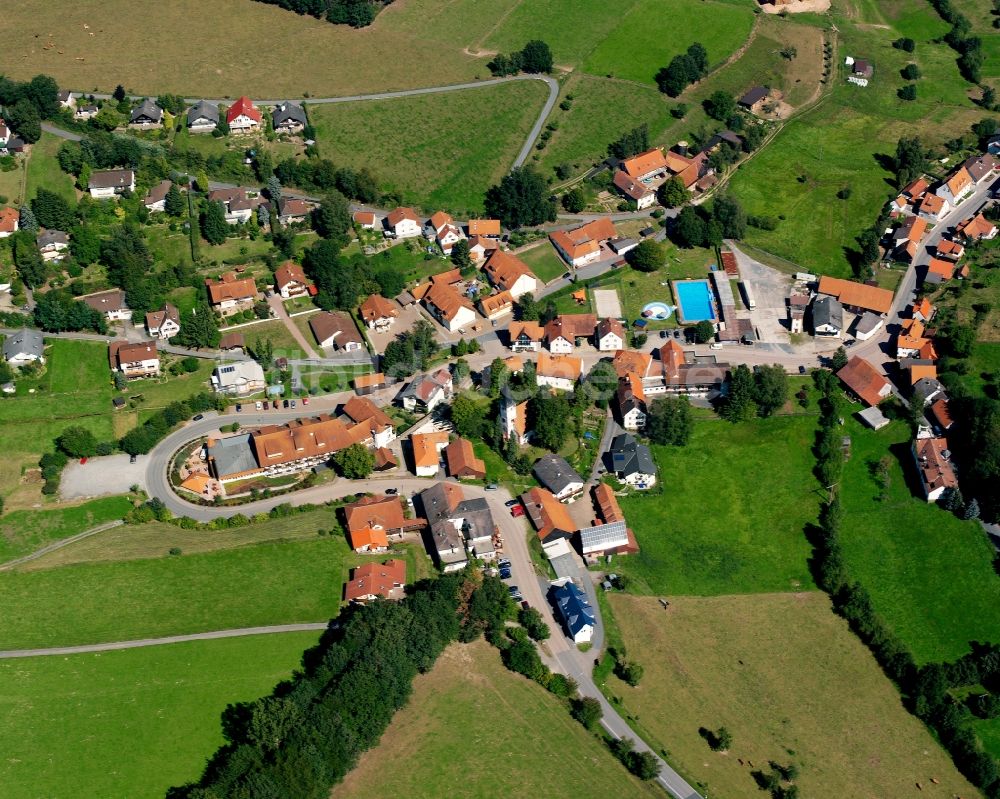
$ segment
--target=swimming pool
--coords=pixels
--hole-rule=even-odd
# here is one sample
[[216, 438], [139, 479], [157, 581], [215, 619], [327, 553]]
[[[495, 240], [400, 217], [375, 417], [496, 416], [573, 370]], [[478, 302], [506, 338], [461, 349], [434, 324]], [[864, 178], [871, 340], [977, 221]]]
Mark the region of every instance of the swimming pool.
[[682, 280], [673, 282], [673, 288], [678, 304], [678, 318], [681, 323], [693, 323], [705, 320], [715, 321], [716, 317], [713, 306], [711, 289], [707, 280]]

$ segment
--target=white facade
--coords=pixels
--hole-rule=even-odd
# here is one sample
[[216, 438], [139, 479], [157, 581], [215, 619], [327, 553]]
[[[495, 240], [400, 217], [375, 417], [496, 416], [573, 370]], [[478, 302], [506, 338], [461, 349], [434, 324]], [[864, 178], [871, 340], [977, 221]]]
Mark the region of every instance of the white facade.
[[615, 351], [624, 349], [624, 343], [621, 338], [614, 331], [609, 331], [602, 336], [598, 342], [598, 347], [599, 351]]
[[451, 332], [455, 332], [467, 326], [471, 326], [475, 322], [477, 317], [475, 311], [464, 305], [457, 308], [453, 316], [450, 319], [438, 318], [442, 325]]
[[458, 228], [452, 225], [444, 225], [437, 235], [437, 241], [442, 250], [445, 255], [450, 255], [454, 244], [463, 239], [461, 232]]
[[212, 386], [216, 392], [232, 396], [244, 396], [265, 390], [267, 384], [263, 368], [254, 361], [242, 361], [216, 367], [211, 377]]
[[559, 390], [566, 391], [573, 391], [576, 380], [565, 376], [554, 376], [537, 374], [537, 383], [539, 387], [546, 386]]
[[646, 415], [639, 406], [632, 408], [628, 411], [622, 414], [622, 425], [624, 429], [631, 431], [638, 431], [645, 427], [646, 419]]
[[537, 290], [538, 286], [535, 278], [529, 275], [520, 275], [508, 290], [515, 301], [525, 294], [530, 293], [534, 294]]
[[395, 225], [391, 227], [392, 235], [396, 238], [404, 239], [417, 237], [421, 235], [421, 226], [418, 222], [408, 218], [404, 218]]
[[180, 330], [180, 326], [171, 318], [167, 318], [157, 327], [151, 327], [147, 324], [147, 330], [151, 336], [166, 340], [176, 335]]
[[560, 335], [549, 341], [548, 345], [549, 351], [555, 354], [572, 354], [575, 347], [575, 342]]
[[242, 132], [255, 130], [260, 127], [260, 123], [256, 120], [244, 114], [240, 114], [228, 123], [230, 130]]

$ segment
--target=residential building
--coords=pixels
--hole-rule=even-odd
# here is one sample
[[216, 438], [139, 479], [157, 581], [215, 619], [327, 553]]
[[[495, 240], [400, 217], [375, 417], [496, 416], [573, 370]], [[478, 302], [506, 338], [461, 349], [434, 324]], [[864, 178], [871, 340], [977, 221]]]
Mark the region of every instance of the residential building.
[[446, 329], [450, 332], [461, 331], [476, 321], [476, 313], [470, 301], [452, 286], [443, 282], [434, 283], [423, 297], [424, 304], [429, 313]]
[[364, 341], [351, 315], [342, 311], [329, 312], [325, 311], [309, 316], [309, 325], [318, 344], [322, 348], [330, 348], [344, 352], [362, 351], [366, 349]]
[[147, 313], [145, 317], [145, 325], [148, 333], [151, 337], [166, 340], [170, 339], [180, 331], [180, 317], [178, 309], [170, 303], [165, 303], [161, 309]]
[[262, 114], [247, 96], [242, 96], [228, 108], [226, 114], [226, 121], [231, 133], [249, 133], [259, 129], [262, 122]]
[[896, 338], [896, 352], [897, 358], [905, 358], [917, 355], [928, 339], [924, 338], [925, 326], [919, 319], [912, 318], [901, 321], [900, 330]]
[[963, 166], [957, 169], [935, 190], [935, 194], [946, 200], [953, 207], [961, 203], [975, 189], [975, 184], [967, 169]]
[[255, 281], [252, 277], [246, 278], [238, 278], [234, 272], [227, 272], [217, 281], [210, 279], [205, 280], [210, 303], [214, 309], [224, 317], [251, 308], [259, 297]]
[[577, 228], [567, 231], [555, 231], [548, 236], [556, 249], [566, 262], [575, 267], [579, 267], [600, 260], [601, 254], [601, 244], [618, 236], [611, 219], [607, 217], [602, 217]]
[[896, 257], [906, 261], [912, 261], [919, 251], [919, 245], [927, 229], [927, 221], [921, 216], [909, 216], [897, 227], [893, 234]]
[[545, 386], [564, 391], [572, 391], [578, 381], [582, 376], [582, 360], [578, 357], [557, 355], [552, 356], [543, 351], [539, 353], [536, 369], [537, 384], [541, 387]]
[[448, 446], [449, 437], [447, 431], [437, 431], [428, 433], [415, 433], [411, 435], [410, 440], [414, 469], [414, 473], [419, 477], [433, 477], [437, 475], [440, 468], [442, 451]]
[[964, 246], [953, 240], [941, 240], [936, 247], [936, 254], [938, 258], [957, 262], [964, 256]]
[[17, 232], [20, 226], [19, 220], [21, 215], [16, 208], [10, 207], [5, 207], [0, 210], [0, 238], [6, 238]]
[[831, 296], [822, 296], [815, 299], [812, 305], [812, 323], [814, 335], [821, 337], [840, 338], [843, 332], [844, 324], [843, 306], [837, 299]]
[[248, 360], [224, 364], [216, 367], [213, 371], [211, 378], [213, 390], [218, 393], [237, 397], [249, 395], [264, 391], [268, 385], [263, 368], [256, 361]]
[[80, 299], [92, 309], [104, 314], [107, 321], [126, 321], [132, 319], [132, 310], [127, 306], [125, 292], [119, 288], [80, 297]]
[[368, 496], [344, 506], [343, 512], [351, 548], [357, 552], [380, 552], [388, 549], [390, 536], [402, 537], [405, 530], [418, 529], [425, 523], [423, 519], [409, 520], [405, 519], [401, 500], [394, 496]]
[[738, 105], [755, 115], [761, 114], [764, 106], [768, 100], [770, 91], [768, 87], [764, 86], [754, 86], [738, 99]]
[[919, 380], [911, 386], [911, 392], [914, 403], [922, 407], [930, 404], [939, 398], [946, 398], [945, 389], [943, 385], [935, 378], [925, 378]]
[[532, 432], [528, 430], [527, 417], [527, 400], [520, 402], [514, 401], [506, 392], [502, 392], [500, 399], [500, 417], [502, 425], [504, 438], [508, 439], [513, 436], [517, 445], [526, 445], [529, 441]]
[[619, 237], [608, 241], [609, 248], [617, 255], [624, 255], [637, 247], [639, 243], [636, 239], [628, 237]]
[[540, 349], [544, 333], [543, 329], [536, 321], [520, 321], [511, 323], [508, 329], [510, 348], [515, 352], [531, 351], [536, 352]]
[[470, 219], [467, 224], [468, 234], [470, 238], [477, 236], [489, 238], [500, 238], [502, 234], [502, 230], [501, 221], [497, 219]]
[[923, 276], [924, 282], [929, 284], [936, 285], [946, 282], [954, 276], [957, 267], [955, 262], [937, 258], [930, 258]]
[[933, 317], [936, 310], [928, 298], [924, 297], [919, 301], [913, 304], [910, 309], [910, 313], [911, 317], [925, 323], [929, 322]]
[[169, 180], [164, 180], [150, 188], [144, 200], [144, 205], [150, 213], [165, 212], [165, 199], [170, 188], [174, 184]]
[[654, 205], [656, 201], [656, 192], [648, 185], [632, 177], [622, 170], [617, 170], [614, 175], [613, 184], [623, 196], [634, 204], [636, 210], [643, 210]]
[[386, 235], [397, 239], [412, 238], [421, 236], [421, 221], [411, 207], [399, 207], [388, 214], [385, 220], [386, 226]]
[[509, 291], [501, 291], [491, 295], [481, 296], [479, 300], [479, 307], [480, 313], [484, 316], [492, 321], [499, 319], [513, 312], [514, 300]]
[[639, 442], [631, 434], [623, 433], [614, 437], [608, 451], [608, 469], [621, 481], [637, 489], [643, 490], [651, 488], [655, 485], [657, 478], [656, 466], [649, 447]]
[[916, 358], [902, 358], [899, 362], [900, 369], [909, 374], [909, 381], [911, 386], [921, 380], [937, 380], [937, 369], [935, 361], [930, 359]]
[[342, 414], [355, 425], [368, 425], [372, 439], [371, 443], [373, 447], [378, 448], [388, 447], [396, 438], [395, 424], [389, 416], [377, 405], [366, 397], [356, 396], [350, 398], [342, 407]]
[[9, 365], [16, 367], [24, 366], [29, 363], [35, 363], [44, 364], [45, 360], [44, 353], [44, 339], [40, 331], [24, 328], [7, 336], [4, 340], [2, 349], [4, 358]]
[[130, 169], [118, 169], [116, 170], [104, 170], [92, 172], [88, 184], [89, 193], [93, 198], [100, 199], [110, 198], [128, 192], [133, 192], [135, 188], [135, 172]]
[[544, 488], [532, 487], [519, 497], [544, 549], [550, 555], [557, 554], [562, 550], [568, 551], [566, 545], [578, 528], [567, 509], [551, 492]]
[[970, 157], [964, 162], [963, 166], [969, 174], [974, 184], [978, 185], [993, 175], [998, 167], [998, 163], [991, 152]]
[[620, 320], [612, 318], [604, 318], [597, 324], [596, 337], [598, 350], [603, 352], [616, 351], [624, 349], [626, 341], [626, 334], [623, 326]]
[[729, 373], [729, 364], [697, 359], [689, 363], [679, 343], [675, 340], [671, 340], [659, 349], [660, 362], [663, 373], [662, 386], [655, 384], [655, 390], [670, 393], [709, 397], [716, 396], [722, 390]]
[[236, 352], [234, 351], [244, 352], [246, 348], [245, 341], [243, 334], [238, 332], [224, 334], [219, 341], [219, 349], [224, 352]]
[[787, 299], [789, 320], [789, 328], [791, 333], [803, 333], [805, 313], [812, 299], [809, 294], [792, 293]]
[[483, 460], [475, 456], [472, 443], [463, 438], [457, 438], [444, 448], [444, 455], [447, 466], [448, 476], [460, 479], [469, 479], [486, 480], [486, 468]]
[[76, 108], [77, 103], [76, 98], [73, 93], [67, 90], [60, 90], [57, 95], [57, 99], [59, 103], [60, 109], [67, 109], [71, 110]]
[[618, 419], [624, 429], [633, 431], [644, 430], [648, 416], [648, 409], [641, 379], [634, 375], [629, 375], [620, 380], [615, 396], [614, 408]]
[[854, 332], [855, 338], [861, 341], [864, 341], [869, 339], [884, 326], [884, 318], [869, 311], [865, 311], [862, 315], [858, 316], [855, 323]]
[[304, 108], [289, 101], [285, 101], [275, 107], [271, 113], [273, 130], [277, 133], [294, 134], [302, 132], [308, 122]]
[[294, 262], [288, 261], [275, 271], [275, 287], [281, 297], [285, 299], [309, 294], [311, 285], [306, 276], [302, 267]]
[[360, 305], [359, 312], [362, 319], [369, 329], [379, 332], [386, 332], [392, 325], [399, 314], [398, 308], [389, 300], [378, 294], [372, 294]]
[[206, 461], [211, 475], [223, 484], [266, 474], [266, 470], [258, 463], [251, 445], [251, 436], [248, 432], [219, 439], [210, 438], [206, 444]]
[[86, 121], [96, 116], [99, 111], [98, 105], [92, 104], [86, 104], [78, 107], [74, 114], [74, 119], [78, 121]]
[[869, 362], [858, 356], [854, 356], [849, 360], [847, 365], [837, 372], [838, 376], [852, 394], [865, 403], [875, 407], [891, 393], [891, 384], [879, 373], [873, 368]]
[[282, 426], [270, 425], [250, 432], [250, 443], [258, 464], [269, 475], [291, 474], [309, 469], [326, 462], [334, 454], [355, 444], [372, 447], [372, 429], [369, 423], [349, 425], [340, 419], [324, 414], [316, 417], [294, 419]]
[[852, 69], [852, 72], [854, 76], [867, 80], [871, 79], [873, 75], [873, 66], [867, 59], [855, 59]]
[[628, 158], [623, 159], [620, 166], [621, 171], [634, 180], [639, 181], [648, 181], [658, 177], [664, 177], [668, 169], [668, 163], [662, 149], [654, 148]]
[[474, 263], [478, 263], [483, 261], [494, 253], [500, 250], [500, 242], [496, 239], [477, 235], [469, 238], [469, 254]]
[[562, 457], [549, 453], [540, 458], [534, 465], [533, 473], [543, 487], [550, 491], [561, 502], [571, 501], [582, 492], [584, 485], [583, 479]]
[[537, 292], [539, 285], [539, 281], [530, 268], [525, 263], [515, 256], [498, 249], [493, 251], [483, 268], [485, 273], [491, 284], [500, 291], [509, 291], [515, 301], [525, 294]]
[[380, 224], [381, 220], [374, 212], [370, 211], [359, 210], [353, 213], [352, 218], [354, 223], [363, 229], [373, 230]]
[[932, 402], [929, 409], [929, 415], [930, 419], [939, 430], [946, 431], [953, 427], [954, 422], [950, 412], [949, 401], [947, 397], [942, 397]]
[[44, 262], [60, 261], [64, 258], [69, 246], [70, 239], [68, 234], [62, 231], [54, 230], [46, 230], [39, 233], [36, 238], [38, 248]]
[[577, 644], [589, 643], [592, 639], [596, 623], [595, 613], [584, 592], [573, 582], [567, 578], [564, 583], [553, 588], [552, 596], [570, 638]]
[[938, 222], [950, 209], [950, 205], [947, 199], [936, 194], [926, 193], [920, 201], [916, 209], [918, 214], [925, 219], [932, 222]]
[[210, 191], [207, 196], [208, 202], [221, 202], [224, 208], [224, 215], [228, 224], [235, 225], [248, 222], [259, 207], [268, 204], [266, 199], [261, 196], [256, 189], [249, 187], [236, 187], [234, 188], [218, 189]]
[[633, 533], [627, 526], [625, 519], [613, 490], [606, 483], [598, 483], [592, 490], [592, 496], [598, 520], [592, 527], [581, 528], [579, 532], [581, 554], [591, 563], [606, 555], [615, 554], [634, 554], [640, 550]]
[[461, 229], [453, 224], [447, 224], [437, 231], [436, 240], [442, 251], [445, 256], [450, 256], [455, 244], [464, 239]]
[[958, 481], [946, 438], [940, 437], [916, 438], [912, 446], [912, 450], [926, 500], [931, 503], [941, 498], [948, 488], [958, 488]]
[[451, 399], [453, 392], [453, 382], [451, 374], [448, 368], [444, 367], [434, 372], [420, 375], [413, 379], [399, 397], [404, 409], [412, 412], [428, 413], [440, 403]]
[[187, 112], [187, 126], [190, 132], [212, 132], [218, 125], [220, 117], [218, 105], [202, 100], [193, 105]]
[[444, 572], [462, 569], [468, 562], [467, 552], [477, 558], [489, 561], [497, 556], [492, 541], [496, 528], [486, 500], [481, 498], [466, 499], [460, 486], [454, 483], [438, 483], [419, 494], [420, 503], [429, 526], [429, 538], [433, 547], [432, 555]]
[[956, 235], [965, 239], [966, 243], [971, 243], [982, 240], [991, 240], [997, 237], [998, 230], [997, 226], [985, 218], [984, 214], [980, 213], [972, 218], [964, 221], [956, 226]]
[[545, 339], [550, 352], [554, 354], [571, 354], [574, 350], [578, 340], [588, 340], [594, 335], [597, 324], [597, 317], [593, 314], [561, 314], [554, 319], [545, 326]]
[[278, 204], [278, 220], [282, 226], [306, 222], [309, 218], [314, 206], [309, 202], [298, 198], [282, 197]]
[[351, 573], [351, 577], [344, 587], [344, 601], [362, 604], [381, 598], [386, 599], [402, 599], [405, 595], [404, 587], [406, 582], [406, 564], [404, 560], [393, 559], [381, 564], [375, 563], [366, 563], [354, 568]]
[[354, 378], [353, 385], [355, 392], [360, 396], [365, 396], [379, 390], [384, 389], [387, 385], [386, 376], [382, 373], [369, 373], [371, 374], [360, 375]]
[[109, 355], [112, 369], [119, 371], [128, 379], [134, 379], [159, 376], [160, 372], [160, 361], [155, 341], [140, 342], [134, 344], [123, 341], [115, 341], [110, 344]]
[[889, 312], [892, 308], [893, 296], [892, 291], [847, 280], [829, 277], [824, 275], [820, 277], [818, 289], [819, 293], [837, 298], [844, 307], [855, 313], [870, 311], [881, 315]]
[[129, 127], [136, 128], [145, 129], [162, 126], [163, 117], [163, 109], [158, 106], [155, 102], [147, 98], [143, 100], [140, 104], [132, 109], [129, 121]]

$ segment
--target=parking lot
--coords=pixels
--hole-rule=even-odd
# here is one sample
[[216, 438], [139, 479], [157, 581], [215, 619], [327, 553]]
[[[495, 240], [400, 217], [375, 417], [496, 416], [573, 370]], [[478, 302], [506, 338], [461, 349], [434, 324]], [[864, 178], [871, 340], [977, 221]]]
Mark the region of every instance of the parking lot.
[[130, 463], [130, 456], [126, 454], [118, 454], [90, 459], [84, 465], [76, 460], [69, 462], [63, 471], [60, 483], [60, 497], [65, 500], [127, 493], [132, 485], [143, 485], [144, 481], [146, 465], [144, 456], [139, 456], [135, 463]]

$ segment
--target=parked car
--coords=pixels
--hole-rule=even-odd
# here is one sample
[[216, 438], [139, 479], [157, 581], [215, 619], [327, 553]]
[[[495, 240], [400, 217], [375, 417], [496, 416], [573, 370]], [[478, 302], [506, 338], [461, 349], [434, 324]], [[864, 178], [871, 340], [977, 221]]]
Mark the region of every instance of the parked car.
[[308, 397], [304, 397], [303, 396], [302, 401], [303, 406], [308, 406], [309, 402], [309, 398]]
[[485, 490], [489, 491], [498, 490], [499, 486], [498, 485], [494, 483], [490, 483], [485, 486]]
[[510, 567], [511, 563], [510, 559], [506, 558], [502, 558], [498, 560], [498, 565], [501, 567]]
[[530, 609], [530, 605], [526, 600], [522, 600], [521, 605], [524, 610], [528, 610]]
[[800, 375], [805, 375], [807, 372], [807, 368], [803, 365], [799, 365], [798, 370]]
[[235, 409], [237, 413], [242, 412], [242, 404], [238, 404], [240, 403], [236, 404]]
[[515, 585], [512, 585], [508, 587], [509, 594], [513, 595], [519, 592], [519, 587]]
[[259, 411], [263, 409], [263, 404], [259, 401], [258, 400], [255, 404], [255, 409]]
[[286, 399], [282, 401], [282, 407], [284, 408], [288, 408], [289, 406], [289, 401]]
[[668, 338], [669, 332], [665, 330], [661, 330], [659, 333], [659, 338], [664, 339]]
[[272, 408], [276, 410], [279, 409], [280, 405], [278, 400], [274, 400], [272, 403]]
[[389, 488], [385, 490], [385, 494], [387, 495], [394, 496], [398, 494], [398, 489], [396, 488]]
[[81, 457], [79, 461], [80, 465], [84, 465], [88, 462], [88, 458], [86, 457]]
[[292, 399], [290, 403], [291, 407], [294, 408], [296, 407], [296, 400], [294, 399]]
[[517, 518], [522, 517], [525, 513], [523, 506], [519, 505], [511, 507], [510, 511], [512, 517]]
[[130, 464], [133, 464], [137, 462], [137, 455], [133, 454], [134, 455], [130, 455]]
[[196, 421], [194, 422], [200, 421], [205, 418], [203, 414], [198, 414], [193, 417], [192, 421]]
[[519, 500], [517, 499], [513, 499], [509, 500], [504, 503], [506, 507], [513, 507], [519, 504]]
[[505, 580], [509, 579], [513, 576], [509, 570], [500, 570], [499, 575], [500, 579]]

